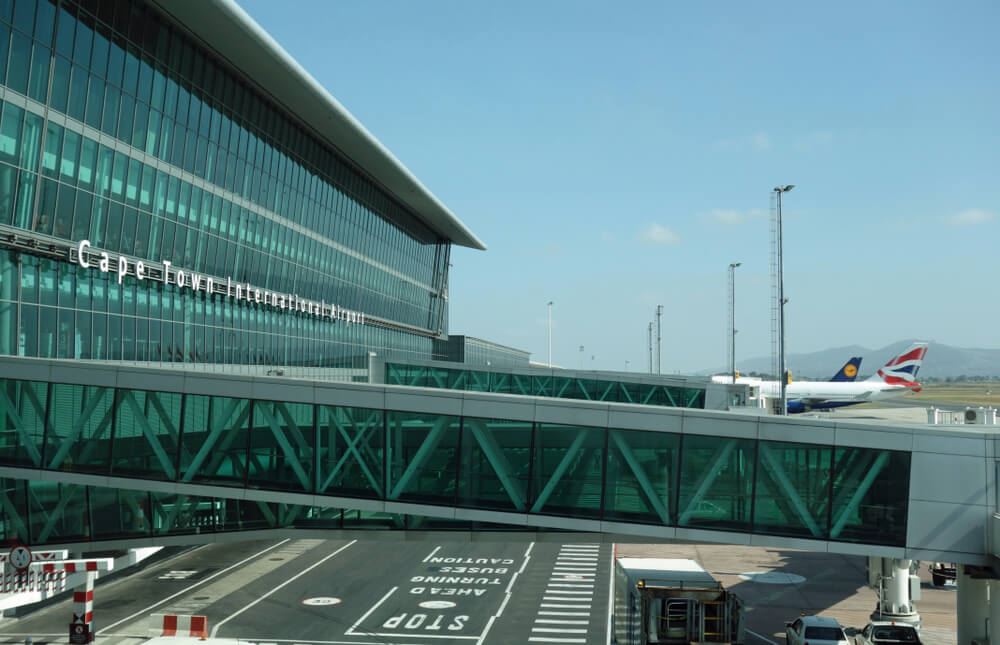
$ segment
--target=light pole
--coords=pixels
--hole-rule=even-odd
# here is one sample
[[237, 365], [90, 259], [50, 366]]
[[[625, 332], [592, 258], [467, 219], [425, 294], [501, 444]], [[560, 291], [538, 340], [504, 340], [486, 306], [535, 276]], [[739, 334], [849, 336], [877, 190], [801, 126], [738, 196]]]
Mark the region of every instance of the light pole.
[[584, 366], [584, 352], [585, 348], [583, 344], [579, 346], [580, 358], [580, 369], [582, 370]]
[[785, 320], [784, 307], [786, 303], [783, 290], [783, 260], [782, 205], [782, 195], [792, 190], [795, 185], [779, 185], [773, 189], [776, 196], [776, 217], [778, 293], [779, 309], [779, 345], [780, 415], [787, 415], [787, 371], [785, 361]]
[[656, 373], [661, 374], [661, 320], [663, 309], [663, 305], [657, 305], [656, 314]]
[[[625, 371], [628, 372], [629, 370], [630, 361], [629, 360], [625, 360]], [[987, 391], [987, 396], [989, 393], [989, 391]]]
[[551, 369], [552, 365], [552, 313], [553, 301], [549, 301], [547, 305], [548, 311], [548, 365]]
[[649, 321], [648, 326], [648, 344], [649, 366], [649, 373], [652, 374], [654, 373], [653, 356], [653, 323]]
[[730, 325], [730, 369], [733, 379], [735, 385], [737, 377], [736, 373], [735, 352], [736, 331], [735, 324], [735, 269], [741, 266], [740, 262], [729, 263], [729, 303]]

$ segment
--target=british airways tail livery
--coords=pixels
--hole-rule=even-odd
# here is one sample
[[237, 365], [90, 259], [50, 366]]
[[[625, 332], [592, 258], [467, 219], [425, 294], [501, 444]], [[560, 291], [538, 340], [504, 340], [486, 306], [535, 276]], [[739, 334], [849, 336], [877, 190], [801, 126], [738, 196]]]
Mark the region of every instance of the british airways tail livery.
[[877, 371], [868, 381], [881, 381], [887, 384], [908, 388], [914, 392], [918, 392], [922, 389], [916, 378], [927, 350], [927, 343], [914, 343], [907, 351], [892, 359], [882, 368]]
[[845, 364], [830, 380], [832, 382], [854, 382], [857, 378], [862, 360], [862, 357], [852, 357]]
[[[865, 381], [845, 382], [794, 382], [785, 387], [789, 413], [797, 413], [811, 410], [828, 409], [847, 406], [895, 397], [920, 391], [921, 387], [916, 377], [927, 351], [928, 346], [927, 342], [916, 342], [902, 353], [891, 359], [871, 377]], [[767, 390], [766, 394], [777, 395]]]

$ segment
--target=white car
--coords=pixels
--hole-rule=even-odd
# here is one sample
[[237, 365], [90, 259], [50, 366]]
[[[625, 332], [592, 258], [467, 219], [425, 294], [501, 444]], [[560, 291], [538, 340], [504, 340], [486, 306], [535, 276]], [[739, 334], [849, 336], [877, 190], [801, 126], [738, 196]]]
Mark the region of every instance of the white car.
[[822, 616], [803, 616], [792, 622], [786, 622], [786, 639], [787, 645], [843, 645], [850, 645], [843, 628], [836, 619]]

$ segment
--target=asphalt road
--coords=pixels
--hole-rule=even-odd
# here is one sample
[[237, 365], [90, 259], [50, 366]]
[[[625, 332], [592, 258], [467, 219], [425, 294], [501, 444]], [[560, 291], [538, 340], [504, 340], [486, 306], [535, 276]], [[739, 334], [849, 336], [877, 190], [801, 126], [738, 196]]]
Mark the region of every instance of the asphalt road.
[[[134, 645], [158, 633], [159, 614], [207, 615], [210, 635], [264, 644], [371, 644], [451, 645], [475, 643], [569, 643], [583, 645], [606, 644], [611, 545], [567, 543], [458, 543], [320, 540], [288, 540], [280, 542], [253, 542], [206, 545], [156, 563], [126, 577], [96, 586], [94, 597], [94, 624], [100, 645]], [[0, 643], [21, 643], [30, 635], [35, 645], [66, 642], [73, 604], [65, 599], [17, 619], [0, 621]]]

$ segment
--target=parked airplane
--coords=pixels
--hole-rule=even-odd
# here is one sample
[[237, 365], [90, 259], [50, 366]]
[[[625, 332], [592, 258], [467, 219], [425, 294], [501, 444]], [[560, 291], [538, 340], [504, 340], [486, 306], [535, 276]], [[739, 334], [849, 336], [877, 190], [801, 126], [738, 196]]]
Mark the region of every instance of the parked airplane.
[[[829, 382], [852, 382], [856, 380], [863, 357], [852, 357], [844, 364], [842, 368], [832, 376]], [[745, 384], [760, 385], [766, 383], [772, 383], [777, 387], [777, 381], [764, 381], [758, 377], [745, 377], [737, 375], [736, 384]], [[733, 383], [732, 375], [714, 375], [711, 382], [718, 383]]]
[[862, 357], [852, 357], [845, 364], [830, 380], [832, 382], [852, 382], [856, 381], [860, 368]]
[[[895, 397], [920, 391], [921, 387], [916, 377], [927, 351], [928, 343], [918, 342], [899, 355], [891, 359], [871, 377], [864, 381], [809, 382], [805, 381], [793, 382], [786, 386], [787, 409], [789, 413], [798, 413], [813, 410], [830, 409]], [[774, 381], [761, 383], [762, 393], [767, 396], [780, 396], [780, 384]]]

